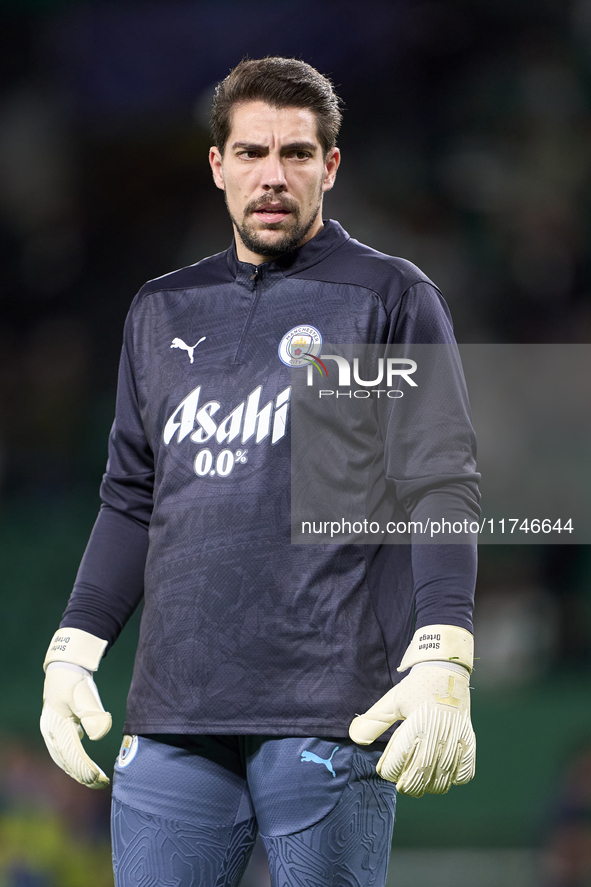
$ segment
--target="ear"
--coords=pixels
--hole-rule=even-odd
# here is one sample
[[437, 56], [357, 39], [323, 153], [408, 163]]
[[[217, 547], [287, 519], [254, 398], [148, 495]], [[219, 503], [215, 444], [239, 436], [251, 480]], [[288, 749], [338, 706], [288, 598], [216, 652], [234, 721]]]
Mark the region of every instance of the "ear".
[[325, 169], [322, 186], [322, 191], [324, 192], [332, 189], [335, 181], [337, 171], [340, 164], [341, 156], [340, 150], [336, 147], [334, 147], [327, 153], [325, 160]]
[[224, 181], [222, 165], [222, 156], [219, 150], [216, 146], [211, 146], [209, 153], [209, 161], [212, 171], [213, 178], [216, 186], [222, 190], [225, 190], [225, 186]]

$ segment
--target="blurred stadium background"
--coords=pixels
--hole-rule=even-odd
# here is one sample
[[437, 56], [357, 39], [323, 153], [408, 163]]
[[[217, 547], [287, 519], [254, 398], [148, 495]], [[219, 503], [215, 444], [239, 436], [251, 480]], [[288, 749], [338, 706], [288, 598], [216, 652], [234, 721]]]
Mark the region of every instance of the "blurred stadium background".
[[[354, 237], [418, 263], [440, 286], [451, 304], [459, 342], [589, 343], [591, 334], [591, 0], [302, 0], [298, 5], [262, 0], [168, 0], [101, 2], [94, 0], [4, 0], [0, 4], [0, 557], [1, 566], [0, 887], [102, 887], [111, 884], [108, 838], [108, 793], [93, 793], [72, 782], [51, 763], [38, 735], [43, 655], [66, 601], [95, 513], [112, 412], [122, 324], [130, 301], [142, 282], [228, 246], [231, 235], [221, 196], [210, 181], [206, 117], [213, 87], [244, 54], [300, 56], [333, 78], [347, 106], [341, 141], [344, 157], [337, 187], [326, 199], [326, 215], [338, 218]], [[476, 617], [478, 667], [474, 677], [474, 721], [479, 740], [478, 774], [472, 784], [442, 798], [400, 799], [389, 883], [398, 887], [583, 887], [591, 882], [591, 550], [584, 546], [483, 546]], [[104, 703], [114, 714], [114, 730], [92, 753], [108, 771], [117, 752], [137, 632], [136, 616], [102, 666], [99, 683]], [[267, 885], [264, 855], [258, 850], [244, 887]]]

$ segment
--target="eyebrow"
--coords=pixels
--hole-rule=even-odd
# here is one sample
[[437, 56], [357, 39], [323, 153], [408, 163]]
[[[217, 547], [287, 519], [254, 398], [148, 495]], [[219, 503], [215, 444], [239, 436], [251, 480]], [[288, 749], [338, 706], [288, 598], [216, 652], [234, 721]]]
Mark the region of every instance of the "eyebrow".
[[[318, 145], [310, 142], [303, 141], [299, 142], [292, 142], [281, 147], [282, 152], [293, 151], [300, 151], [304, 150], [314, 152], [318, 149]], [[268, 150], [267, 146], [254, 143], [237, 141], [232, 144], [232, 150], [239, 148], [250, 151], [259, 151], [263, 152]]]

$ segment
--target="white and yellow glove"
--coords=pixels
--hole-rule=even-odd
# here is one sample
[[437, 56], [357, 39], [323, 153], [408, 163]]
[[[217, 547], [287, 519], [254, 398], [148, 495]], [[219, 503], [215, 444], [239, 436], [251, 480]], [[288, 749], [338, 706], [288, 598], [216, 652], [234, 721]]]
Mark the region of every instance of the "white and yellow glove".
[[466, 630], [450, 625], [431, 625], [416, 631], [398, 669], [399, 673], [413, 667], [407, 676], [363, 714], [355, 717], [350, 726], [350, 737], [359, 745], [369, 745], [398, 720], [405, 720], [391, 738], [377, 765], [377, 771], [383, 778], [396, 783], [398, 792], [420, 798], [424, 793], [445, 794], [451, 786], [465, 784], [473, 777], [475, 769], [475, 737], [470, 718], [469, 678], [473, 665], [473, 636]]
[[108, 643], [83, 630], [63, 628], [56, 632], [49, 647], [44, 664], [46, 675], [43, 697], [44, 704], [40, 722], [41, 732], [53, 761], [75, 780], [91, 788], [103, 788], [109, 784], [109, 779], [97, 764], [92, 761], [82, 746], [81, 740], [85, 730], [91, 741], [103, 738], [111, 728], [112, 717], [103, 707], [92, 674], [97, 668]]

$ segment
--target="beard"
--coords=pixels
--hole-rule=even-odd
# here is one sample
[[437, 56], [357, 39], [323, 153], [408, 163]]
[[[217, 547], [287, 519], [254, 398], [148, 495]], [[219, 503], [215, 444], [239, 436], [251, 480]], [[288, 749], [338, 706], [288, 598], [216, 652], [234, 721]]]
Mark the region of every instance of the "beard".
[[265, 197], [249, 202], [245, 208], [241, 225], [231, 214], [226, 197], [226, 205], [232, 222], [244, 245], [249, 251], [269, 259], [274, 259], [298, 247], [314, 223], [321, 205], [322, 190], [320, 192], [317, 203], [309, 218], [302, 220], [299, 206], [296, 202], [288, 198], [283, 198], [279, 195], [272, 198], [274, 204], [280, 203], [282, 208], [290, 212], [289, 220], [293, 222], [287, 230], [282, 231], [282, 235], [272, 243], [268, 243], [261, 235], [261, 230], [281, 230], [284, 220], [275, 223], [265, 223], [262, 229], [257, 230], [248, 219], [252, 214], [270, 203], [269, 199]]

